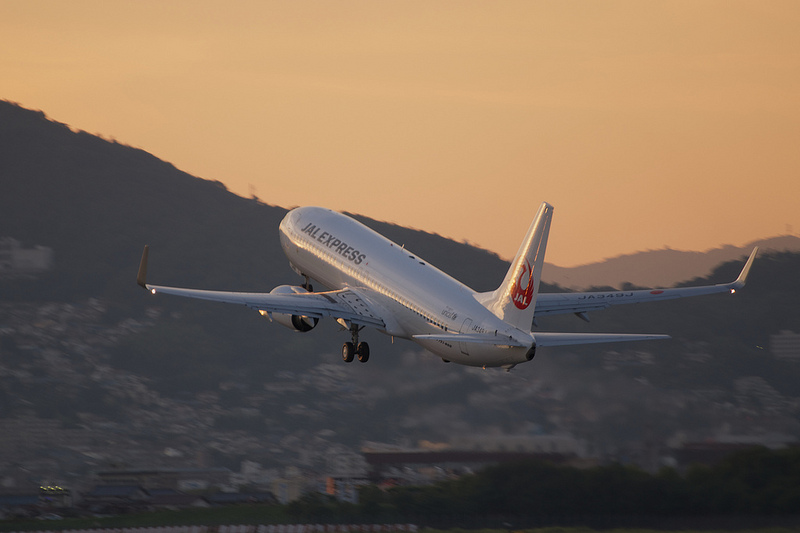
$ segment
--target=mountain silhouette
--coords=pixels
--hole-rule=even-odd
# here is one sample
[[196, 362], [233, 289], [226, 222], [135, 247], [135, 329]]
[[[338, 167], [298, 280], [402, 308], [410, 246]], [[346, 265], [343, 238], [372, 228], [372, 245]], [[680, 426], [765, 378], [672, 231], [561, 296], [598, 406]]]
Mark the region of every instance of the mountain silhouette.
[[[230, 193], [221, 182], [196, 178], [142, 150], [108, 140], [48, 119], [43, 112], [28, 110], [7, 101], [0, 102], [0, 237], [13, 237], [27, 246], [42, 245], [55, 250], [55, 267], [50, 276], [24, 291], [27, 297], [70, 298], [77, 294], [132, 296], [136, 288], [121, 283], [136, 266], [144, 243], [153, 246], [153, 274], [163, 276], [158, 283], [174, 283], [222, 289], [263, 290], [297, 279], [280, 252], [276, 228], [287, 210]], [[620, 286], [624, 281], [638, 286], [670, 286], [687, 279], [707, 275], [715, 265], [749, 254], [752, 244], [740, 248], [728, 246], [704, 253], [667, 250], [640, 252], [573, 268], [546, 265], [544, 281], [565, 287]], [[477, 290], [493, 290], [500, 281], [508, 265], [495, 254], [436, 235], [354, 215], [358, 219]], [[769, 250], [800, 250], [800, 238], [786, 236], [756, 243]]]
[[[42, 112], [28, 110], [2, 100], [0, 108], [0, 236], [13, 237], [27, 246], [42, 245], [55, 250], [55, 267], [51, 275], [25, 288], [25, 297], [72, 298], [80, 294], [131, 299], [137, 289], [133, 281], [143, 245], [150, 244], [153, 251], [151, 271], [162, 284], [177, 283], [221, 289], [268, 290], [278, 284], [299, 282], [280, 251], [277, 227], [287, 210], [230, 194], [222, 183], [196, 178], [139, 149], [106, 140], [48, 119]], [[491, 290], [501, 280], [507, 265], [494, 254], [434, 235], [356, 216], [360, 220], [457, 277], [477, 290]], [[492, 272], [488, 279], [481, 274]]]

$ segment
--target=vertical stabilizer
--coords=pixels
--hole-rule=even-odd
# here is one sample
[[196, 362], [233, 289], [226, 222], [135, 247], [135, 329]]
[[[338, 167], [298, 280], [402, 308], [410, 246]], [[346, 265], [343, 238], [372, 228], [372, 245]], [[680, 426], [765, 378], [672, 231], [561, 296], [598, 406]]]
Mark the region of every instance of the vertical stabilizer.
[[499, 318], [525, 332], [530, 332], [543, 268], [545, 251], [554, 207], [543, 201], [500, 287], [492, 293], [487, 294], [483, 304]]

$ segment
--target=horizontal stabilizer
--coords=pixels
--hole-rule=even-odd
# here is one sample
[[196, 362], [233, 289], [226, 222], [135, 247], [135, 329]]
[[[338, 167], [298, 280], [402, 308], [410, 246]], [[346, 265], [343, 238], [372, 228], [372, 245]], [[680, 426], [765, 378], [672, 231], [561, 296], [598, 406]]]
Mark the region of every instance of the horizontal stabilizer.
[[670, 335], [646, 334], [619, 334], [571, 333], [534, 332], [536, 346], [557, 346], [587, 344], [599, 343], [618, 342], [671, 339]]

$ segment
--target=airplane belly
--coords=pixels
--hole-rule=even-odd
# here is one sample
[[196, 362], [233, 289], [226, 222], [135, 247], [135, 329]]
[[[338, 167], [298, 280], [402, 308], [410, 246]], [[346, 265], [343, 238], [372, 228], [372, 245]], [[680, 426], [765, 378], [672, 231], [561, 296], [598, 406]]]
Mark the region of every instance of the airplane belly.
[[468, 353], [465, 353], [461, 344], [442, 340], [434, 340], [412, 339], [427, 350], [447, 361], [462, 365], [480, 367], [497, 367], [518, 364], [529, 360], [527, 348], [515, 346], [506, 346], [476, 343], [470, 343]]
[[441, 340], [429, 340], [411, 339], [415, 342], [427, 350], [447, 361], [457, 362], [463, 364], [462, 359], [467, 360], [470, 359], [462, 354], [457, 344]]

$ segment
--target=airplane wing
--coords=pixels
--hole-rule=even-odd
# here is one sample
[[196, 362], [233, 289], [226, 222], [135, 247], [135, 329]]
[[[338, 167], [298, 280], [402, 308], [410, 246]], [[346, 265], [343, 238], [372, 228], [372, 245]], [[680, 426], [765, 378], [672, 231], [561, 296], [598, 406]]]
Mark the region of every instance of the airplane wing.
[[150, 284], [146, 282], [148, 253], [149, 247], [145, 246], [137, 278], [137, 283], [154, 294], [165, 294], [219, 302], [244, 305], [266, 314], [277, 313], [304, 316], [315, 318], [330, 317], [336, 319], [342, 319], [360, 325], [385, 328], [385, 322], [370, 307], [363, 297], [356, 291], [348, 289], [334, 291], [307, 293], [267, 293], [216, 291], [173, 287]]
[[585, 313], [605, 309], [613, 305], [648, 302], [726, 292], [734, 292], [744, 286], [749, 271], [758, 251], [758, 246], [751, 253], [740, 274], [736, 280], [731, 283], [694, 287], [645, 290], [560, 293], [540, 293], [536, 302], [535, 317], [566, 313], [574, 313], [586, 320]]

